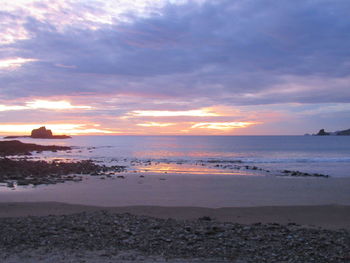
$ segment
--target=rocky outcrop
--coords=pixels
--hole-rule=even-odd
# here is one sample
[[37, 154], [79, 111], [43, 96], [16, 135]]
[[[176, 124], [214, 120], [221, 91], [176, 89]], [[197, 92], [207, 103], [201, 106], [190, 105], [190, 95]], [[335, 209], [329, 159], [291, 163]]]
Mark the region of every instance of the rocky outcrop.
[[14, 140], [10, 141], [0, 141], [0, 156], [17, 155], [30, 155], [30, 152], [35, 151], [50, 151], [67, 150], [71, 150], [71, 148], [70, 147], [62, 146], [49, 145], [49, 146], [33, 144], [23, 143], [17, 140]]
[[340, 131], [332, 132], [327, 132], [323, 129], [322, 129], [316, 134], [314, 135], [319, 136], [329, 136], [327, 135], [336, 136], [349, 136], [350, 134], [350, 129]]
[[45, 126], [43, 126], [37, 129], [32, 130], [31, 135], [30, 137], [32, 138], [49, 139], [60, 139], [71, 138], [70, 136], [64, 135], [53, 135], [52, 131], [48, 129], [47, 130]]
[[350, 129], [345, 130], [336, 132], [336, 135], [350, 135]]
[[322, 129], [315, 135], [319, 136], [323, 136], [330, 135], [330, 133], [324, 131], [326, 130]]
[[[115, 166], [107, 167], [103, 165], [98, 165], [89, 160], [84, 160], [76, 162], [65, 162], [55, 161], [51, 162], [41, 161], [32, 161], [24, 159], [16, 160], [12, 160], [8, 158], [0, 158], [0, 183], [7, 183], [7, 187], [12, 187], [22, 185], [30, 185], [51, 184], [62, 183], [66, 181], [81, 181], [81, 177], [77, 176], [82, 174], [99, 175], [105, 175], [111, 177], [110, 173], [117, 173], [125, 171], [125, 166]], [[105, 173], [109, 171], [109, 175]]]
[[34, 138], [51, 138], [53, 135], [51, 130], [45, 128], [47, 127], [43, 126], [37, 129], [33, 129], [31, 133], [31, 137]]
[[45, 126], [43, 126], [37, 129], [33, 129], [30, 136], [7, 136], [3, 138], [6, 139], [10, 139], [23, 138], [27, 138], [46, 139], [64, 139], [71, 138], [71, 136], [65, 135], [53, 135], [52, 131], [48, 129], [47, 130]]

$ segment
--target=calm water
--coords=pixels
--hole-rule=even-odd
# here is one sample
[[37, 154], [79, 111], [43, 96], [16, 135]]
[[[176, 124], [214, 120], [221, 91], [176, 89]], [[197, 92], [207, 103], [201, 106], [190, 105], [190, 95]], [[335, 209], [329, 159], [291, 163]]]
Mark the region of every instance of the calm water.
[[[325, 137], [311, 136], [75, 136], [71, 139], [58, 140], [21, 139], [21, 141], [43, 144], [50, 144], [74, 146], [74, 150], [70, 152], [45, 153], [45, 158], [92, 159], [105, 162], [117, 162], [135, 159], [165, 162], [182, 162], [189, 164], [197, 161], [220, 160], [238, 160], [249, 165], [253, 165], [275, 171], [286, 169], [292, 169], [307, 172], [323, 173], [338, 177], [345, 177], [350, 176], [350, 136], [329, 136]], [[37, 154], [36, 156], [42, 156], [42, 154]]]

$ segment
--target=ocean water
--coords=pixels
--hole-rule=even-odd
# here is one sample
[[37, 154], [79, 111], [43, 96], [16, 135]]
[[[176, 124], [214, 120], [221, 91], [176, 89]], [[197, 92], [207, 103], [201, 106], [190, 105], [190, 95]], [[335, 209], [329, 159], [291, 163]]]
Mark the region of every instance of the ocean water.
[[208, 173], [212, 172], [225, 173], [221, 168], [204, 164], [211, 164], [215, 162], [228, 162], [268, 169], [273, 173], [277, 173], [285, 169], [311, 173], [321, 173], [336, 177], [350, 177], [350, 136], [214, 136], [75, 136], [71, 139], [59, 140], [29, 139], [20, 139], [21, 141], [48, 145], [50, 144], [72, 146], [73, 150], [69, 152], [55, 152], [35, 153], [32, 158], [72, 160], [90, 159], [108, 164], [123, 164], [128, 166], [132, 165], [135, 170], [172, 171], [185, 173], [189, 171]]

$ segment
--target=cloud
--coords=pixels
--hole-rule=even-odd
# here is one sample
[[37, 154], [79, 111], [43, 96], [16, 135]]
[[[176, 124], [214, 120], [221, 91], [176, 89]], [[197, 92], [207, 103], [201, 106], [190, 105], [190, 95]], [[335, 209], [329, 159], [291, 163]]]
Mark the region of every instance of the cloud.
[[197, 123], [191, 126], [191, 129], [199, 128], [202, 129], [210, 129], [225, 130], [229, 130], [239, 128], [244, 128], [249, 126], [259, 124], [255, 122], [218, 122], [216, 123]]
[[29, 101], [25, 103], [25, 106], [17, 105], [0, 105], [0, 111], [4, 111], [23, 110], [34, 110], [38, 109], [55, 110], [61, 110], [82, 109], [92, 109], [92, 107], [90, 106], [76, 106], [67, 101], [58, 101], [38, 100], [38, 99], [33, 101]]
[[138, 126], [145, 127], [166, 127], [171, 126], [176, 124], [174, 123], [161, 123], [153, 122], [149, 122], [147, 123], [141, 123], [137, 124]]
[[204, 117], [219, 116], [217, 113], [211, 112], [205, 109], [200, 109], [198, 110], [178, 111], [165, 111], [143, 110], [145, 111], [140, 110], [136, 110], [129, 113], [128, 113], [126, 117], [132, 116], [139, 117], [147, 117], [145, 116], [152, 117], [177, 117], [181, 116], [182, 117], [189, 116], [200, 117]]
[[[206, 1], [197, 2], [191, 1], [174, 2], [160, 1], [138, 1], [131, 5], [129, 1], [122, 1], [120, 9], [110, 1], [92, 1], [87, 4], [80, 1], [56, 1], [52, 2], [42, 1], [28, 4], [29, 12], [20, 7], [20, 2], [12, 8], [5, 8], [4, 13], [16, 20], [22, 20], [23, 11], [29, 15], [22, 24], [29, 37], [18, 41], [10, 45], [23, 57], [35, 57], [41, 61], [15, 76], [5, 76], [0, 79], [0, 83], [6, 83], [8, 88], [2, 88], [8, 96], [35, 95], [40, 88], [48, 95], [79, 92], [113, 93], [136, 92], [145, 91], [163, 96], [178, 97], [185, 96], [190, 100], [197, 96], [225, 101], [224, 96], [233, 103], [249, 104], [274, 103], [271, 99], [249, 98], [249, 94], [261, 93], [275, 85], [286, 91], [290, 83], [288, 78], [301, 78], [318, 77], [331, 82], [336, 79], [346, 78], [349, 72], [350, 58], [347, 16], [344, 12], [350, 5], [348, 1], [338, 1], [336, 5], [332, 5], [327, 1], [296, 1], [292, 3], [288, 1]], [[299, 90], [293, 101], [300, 101], [309, 96], [309, 89], [315, 86]], [[322, 96], [332, 102], [337, 102], [339, 98], [332, 96]], [[335, 90], [339, 92], [343, 91], [343, 87], [335, 85]], [[328, 92], [325, 87], [320, 90], [321, 96]], [[44, 11], [48, 11], [50, 15], [44, 16]], [[41, 72], [47, 73], [43, 79]], [[314, 98], [314, 102], [318, 102], [320, 98]], [[349, 95], [342, 99], [350, 100]], [[128, 14], [128, 19], [121, 19]]]
[[37, 61], [37, 59], [28, 58], [24, 58], [16, 57], [18, 58], [13, 58], [1, 59], [0, 62], [0, 70], [11, 70], [16, 69], [20, 67], [24, 64], [26, 63], [33, 62]]
[[[190, 112], [200, 109], [209, 109], [214, 106], [259, 109], [259, 105], [272, 108], [276, 105], [283, 105], [282, 113], [291, 116], [294, 110], [291, 104], [311, 105], [310, 112], [316, 112], [321, 104], [350, 103], [349, 73], [350, 65], [350, 26], [348, 19], [349, 1], [309, 0], [283, 1], [263, 0], [250, 1], [242, 0], [197, 1], [137, 0], [133, 1], [71, 0], [16, 0], [4, 2], [0, 8], [0, 68], [0, 97], [1, 109], [11, 110], [12, 115], [29, 105], [16, 103], [15, 101], [31, 101], [38, 98], [52, 98], [63, 97], [68, 101], [82, 100], [76, 105], [92, 105], [93, 109], [80, 113], [84, 118], [109, 122], [113, 120], [125, 121], [124, 125], [132, 125], [152, 123], [171, 123], [165, 119], [172, 117], [172, 121], [198, 123], [197, 116], [203, 116], [201, 123], [230, 123], [238, 121], [258, 121], [259, 113], [253, 114], [251, 109], [246, 119], [240, 112], [223, 115], [220, 111]], [[8, 62], [9, 58], [22, 59], [17, 61]], [[257, 125], [256, 129], [267, 124]], [[17, 70], [5, 70], [12, 67]], [[61, 114], [61, 118], [70, 118]]]

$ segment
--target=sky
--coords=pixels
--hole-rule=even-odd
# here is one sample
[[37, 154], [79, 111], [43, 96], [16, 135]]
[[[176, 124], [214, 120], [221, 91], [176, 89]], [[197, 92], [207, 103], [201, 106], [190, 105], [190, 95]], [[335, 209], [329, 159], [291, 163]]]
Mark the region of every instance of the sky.
[[0, 0], [0, 134], [25, 134], [42, 125], [52, 129], [55, 134], [190, 135], [293, 135], [317, 132], [321, 128], [331, 131], [350, 129], [350, 0], [132, 0]]

